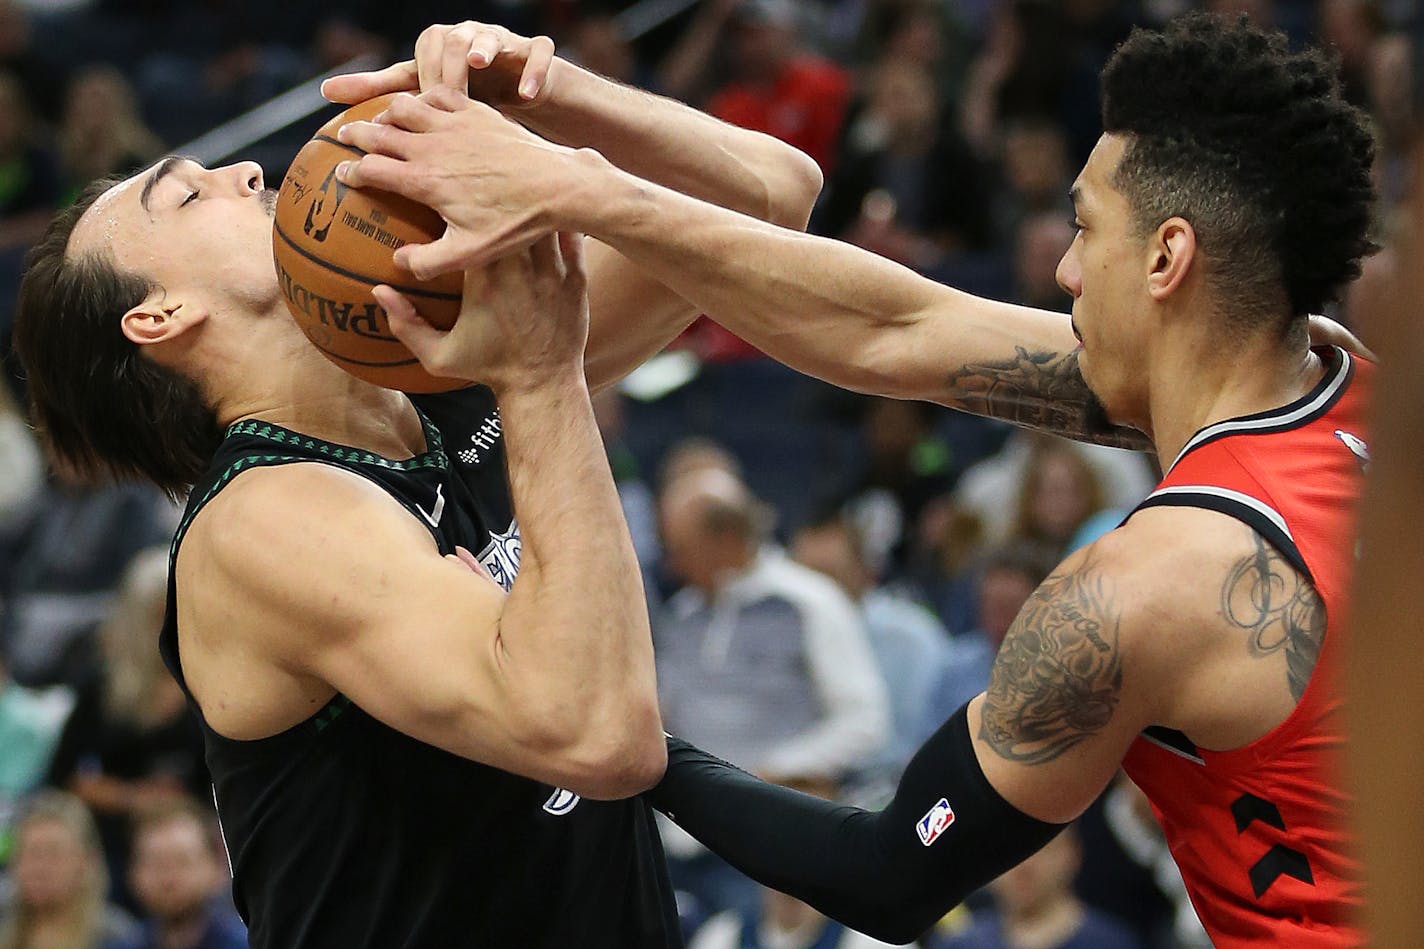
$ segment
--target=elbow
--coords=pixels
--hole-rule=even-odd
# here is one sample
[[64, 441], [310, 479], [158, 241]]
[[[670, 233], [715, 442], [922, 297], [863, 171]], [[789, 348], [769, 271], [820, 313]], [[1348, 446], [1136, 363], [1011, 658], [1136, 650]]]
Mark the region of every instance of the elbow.
[[587, 798], [597, 800], [613, 800], [631, 797], [649, 790], [661, 780], [667, 765], [666, 742], [655, 700], [632, 707], [624, 702], [617, 714], [590, 715], [573, 730], [566, 732], [574, 740], [564, 742], [557, 754], [562, 786]]
[[857, 931], [887, 944], [898, 946], [914, 943], [933, 927], [959, 900], [948, 906], [938, 903], [928, 910], [924, 905], [915, 905], [907, 900], [881, 907], [879, 912], [869, 914], [867, 918], [850, 922]]
[[767, 212], [765, 216], [769, 223], [804, 231], [823, 186], [824, 181], [821, 169], [811, 157], [792, 146], [781, 144], [775, 172], [767, 176]]

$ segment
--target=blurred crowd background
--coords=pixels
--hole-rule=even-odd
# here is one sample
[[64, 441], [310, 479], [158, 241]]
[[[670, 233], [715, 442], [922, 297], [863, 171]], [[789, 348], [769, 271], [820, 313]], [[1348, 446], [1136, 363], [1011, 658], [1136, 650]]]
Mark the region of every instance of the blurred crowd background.
[[[341, 5], [281, 0], [0, 0], [0, 337], [7, 339], [24, 252], [52, 214], [94, 176], [137, 169], [298, 84], [363, 56], [382, 62], [404, 58], [424, 25], [473, 18], [554, 37], [562, 55], [621, 81], [672, 96], [798, 145], [821, 164], [827, 184], [810, 226], [973, 292], [1066, 312], [1053, 270], [1073, 235], [1068, 187], [1099, 133], [1096, 73], [1128, 30], [1201, 7], [1250, 17], [1338, 55], [1347, 96], [1372, 115], [1379, 138], [1379, 237], [1384, 246], [1334, 314], [1370, 341], [1370, 314], [1392, 267], [1418, 67], [1420, 20], [1412, 0], [659, 0], [601, 5], [563, 0], [355, 0]], [[666, 727], [767, 778], [871, 806], [883, 800], [909, 755], [955, 708], [984, 688], [994, 652], [1025, 599], [1065, 553], [1117, 524], [1157, 479], [1152, 458], [1071, 444], [930, 406], [851, 395], [790, 372], [715, 325], [701, 320], [669, 352], [596, 401], [602, 430], [647, 579]], [[245, 946], [231, 903], [198, 731], [156, 653], [174, 506], [142, 485], [80, 486], [45, 464], [23, 417], [23, 384], [6, 350], [8, 371], [0, 391], [0, 947]], [[923, 942], [928, 947], [1194, 947], [1205, 943], [1145, 801], [1126, 780], [1112, 786], [1070, 833], [955, 911]], [[805, 905], [760, 890], [669, 826], [665, 838], [692, 948], [878, 945], [830, 927]], [[277, 184], [291, 156], [332, 109], [242, 149]]]

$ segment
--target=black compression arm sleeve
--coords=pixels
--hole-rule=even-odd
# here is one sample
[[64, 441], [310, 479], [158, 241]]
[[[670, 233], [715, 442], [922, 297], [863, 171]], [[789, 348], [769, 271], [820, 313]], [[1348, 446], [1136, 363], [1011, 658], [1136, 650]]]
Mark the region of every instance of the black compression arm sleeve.
[[890, 804], [879, 813], [837, 804], [762, 781], [676, 738], [669, 739], [669, 762], [665, 777], [650, 794], [651, 803], [712, 850], [759, 882], [797, 897], [852, 928], [887, 942], [902, 943], [915, 939], [967, 895], [1039, 849], [1063, 828], [1031, 818], [1004, 801], [984, 776], [972, 747], [965, 705], [924, 744], [911, 761]]

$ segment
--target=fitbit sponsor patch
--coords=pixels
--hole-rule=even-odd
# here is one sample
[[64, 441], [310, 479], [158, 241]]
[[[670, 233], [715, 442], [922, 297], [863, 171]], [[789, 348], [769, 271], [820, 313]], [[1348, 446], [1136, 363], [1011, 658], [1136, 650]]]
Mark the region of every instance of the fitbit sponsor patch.
[[955, 815], [947, 799], [941, 798], [919, 821], [916, 827], [917, 833], [923, 845], [927, 847], [934, 843], [937, 838], [955, 822]]

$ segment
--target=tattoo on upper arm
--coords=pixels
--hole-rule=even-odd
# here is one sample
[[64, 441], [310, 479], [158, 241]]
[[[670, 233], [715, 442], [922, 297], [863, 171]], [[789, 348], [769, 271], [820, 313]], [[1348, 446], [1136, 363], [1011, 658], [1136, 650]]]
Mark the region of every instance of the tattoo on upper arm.
[[1101, 404], [1089, 389], [1080, 371], [1078, 353], [1030, 352], [1025, 347], [1016, 347], [1015, 358], [991, 363], [966, 365], [950, 374], [948, 381], [950, 396], [964, 410], [1064, 436], [1119, 447], [1143, 450], [1152, 449], [1151, 441], [1139, 431], [1110, 423]]
[[1222, 610], [1229, 622], [1248, 632], [1248, 648], [1252, 657], [1262, 658], [1284, 650], [1289, 688], [1296, 701], [1302, 696], [1319, 656], [1326, 629], [1326, 614], [1323, 603], [1313, 587], [1281, 554], [1258, 534], [1251, 531], [1255, 550], [1232, 566], [1222, 589]]
[[982, 703], [979, 735], [1004, 759], [1029, 764], [1047, 763], [1105, 728], [1117, 707], [1123, 678], [1118, 647], [1120, 613], [1111, 581], [1095, 568], [1091, 554], [1072, 571], [1051, 575], [1032, 595], [1010, 629], [994, 663], [990, 684]]

